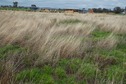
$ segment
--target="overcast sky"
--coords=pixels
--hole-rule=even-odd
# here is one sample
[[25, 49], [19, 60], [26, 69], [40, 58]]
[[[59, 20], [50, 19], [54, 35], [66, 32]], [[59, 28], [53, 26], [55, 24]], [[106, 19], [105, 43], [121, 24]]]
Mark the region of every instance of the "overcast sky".
[[95, 8], [93, 7], [97, 8], [101, 7], [102, 8], [114, 8], [115, 6], [119, 6], [123, 8], [126, 6], [126, 0], [0, 0], [0, 5], [12, 5], [13, 3], [11, 2], [16, 1], [20, 2], [19, 3], [19, 6], [31, 6], [31, 4], [35, 4], [39, 7], [44, 7], [59, 8]]

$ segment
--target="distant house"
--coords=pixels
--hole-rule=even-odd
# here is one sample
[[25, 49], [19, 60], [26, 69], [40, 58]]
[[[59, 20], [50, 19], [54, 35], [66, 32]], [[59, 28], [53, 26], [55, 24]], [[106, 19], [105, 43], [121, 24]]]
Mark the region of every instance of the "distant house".
[[39, 8], [35, 7], [37, 6], [33, 4], [32, 3], [31, 8], [34, 12], [35, 11]]

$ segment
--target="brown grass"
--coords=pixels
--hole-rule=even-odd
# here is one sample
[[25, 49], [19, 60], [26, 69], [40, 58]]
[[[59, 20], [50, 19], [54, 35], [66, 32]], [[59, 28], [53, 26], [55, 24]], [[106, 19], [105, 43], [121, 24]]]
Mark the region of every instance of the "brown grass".
[[[26, 46], [30, 48], [32, 48], [32, 52], [36, 52], [40, 55], [39, 59], [42, 58], [47, 59], [51, 59], [53, 56], [53, 54], [58, 54], [55, 56], [61, 57], [65, 57], [74, 56], [70, 54], [81, 52], [84, 52], [84, 50], [80, 51], [81, 45], [83, 45], [82, 40], [88, 37], [90, 37], [91, 32], [96, 28], [99, 28], [106, 31], [111, 31], [115, 33], [125, 33], [126, 31], [126, 25], [125, 23], [126, 17], [122, 16], [115, 15], [115, 16], [103, 14], [74, 14], [73, 16], [69, 16], [62, 14], [57, 14], [39, 13], [35, 12], [31, 13], [27, 12], [21, 12], [5, 11], [7, 12], [0, 11], [0, 19], [1, 17], [0, 26], [0, 40], [2, 43], [3, 44], [10, 44], [19, 43], [24, 46]], [[117, 40], [112, 36], [109, 36], [109, 37], [98, 43], [98, 45], [102, 45], [103, 43], [103, 47], [108, 45], [110, 48], [116, 45]], [[56, 25], [60, 23], [60, 21], [68, 20], [70, 19], [77, 20], [75, 19], [82, 21], [79, 23], [73, 23], [72, 25], [68, 23], [64, 24]], [[77, 56], [81, 56], [81, 53], [80, 55]]]
[[[87, 52], [91, 50], [95, 46], [106, 49], [110, 49], [114, 48], [117, 44], [118, 40], [113, 34], [119, 34], [126, 33], [126, 23], [125, 25], [126, 20], [126, 16], [101, 14], [76, 14], [68, 15], [60, 13], [57, 13], [53, 14], [49, 13], [31, 12], [22, 12], [4, 11], [0, 11], [0, 37], [1, 47], [2, 45], [13, 44], [17, 44], [23, 47], [25, 47], [29, 49], [30, 55], [34, 54], [38, 54], [39, 55], [37, 59], [34, 63], [35, 66], [40, 65], [46, 62], [55, 62], [59, 60], [61, 58], [82, 57], [82, 58], [86, 56]], [[97, 42], [92, 41], [92, 37], [91, 33], [97, 28], [98, 28], [104, 31], [109, 31], [113, 33], [108, 37]], [[5, 66], [9, 66], [10, 67], [6, 67], [6, 69], [8, 73], [12, 73], [13, 69], [14, 66], [13, 61], [10, 60], [5, 63]], [[69, 22], [69, 20], [77, 20], [81, 21], [79, 23], [75, 21], [76, 22]], [[9, 79], [6, 76], [2, 78], [5, 81]], [[68, 22], [66, 23], [62, 23], [60, 22], [65, 21], [68, 20]], [[7, 72], [6, 75], [8, 75]]]

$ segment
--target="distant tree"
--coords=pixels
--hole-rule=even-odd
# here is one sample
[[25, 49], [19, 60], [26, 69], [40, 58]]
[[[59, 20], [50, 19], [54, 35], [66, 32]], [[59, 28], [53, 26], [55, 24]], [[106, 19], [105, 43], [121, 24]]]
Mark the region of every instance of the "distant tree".
[[103, 9], [102, 8], [98, 8], [98, 12], [101, 13], [103, 12]]
[[34, 4], [32, 4], [31, 7], [32, 10], [35, 11], [38, 9], [36, 5]]
[[113, 11], [111, 9], [103, 8], [104, 9], [100, 8], [93, 8], [93, 11], [96, 13], [112, 13]]
[[83, 7], [82, 11], [79, 12], [86, 13], [89, 11], [87, 10], [84, 8]]
[[114, 13], [118, 14], [122, 12], [122, 11], [121, 7], [115, 7], [113, 11], [114, 11]]
[[18, 2], [13, 2], [13, 7], [18, 7]]
[[103, 8], [103, 12], [105, 13], [109, 13], [109, 9]]
[[62, 9], [59, 8], [58, 10], [60, 14], [61, 13], [63, 12]]
[[112, 9], [108, 9], [108, 11], [112, 13], [114, 11]]
[[95, 13], [99, 13], [98, 12], [97, 8], [93, 8], [93, 10]]

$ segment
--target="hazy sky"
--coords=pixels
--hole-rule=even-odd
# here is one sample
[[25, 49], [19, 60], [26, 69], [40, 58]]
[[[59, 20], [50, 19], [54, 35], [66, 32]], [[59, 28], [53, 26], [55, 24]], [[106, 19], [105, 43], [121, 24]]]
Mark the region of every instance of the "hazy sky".
[[35, 4], [39, 7], [45, 7], [60, 8], [94, 8], [92, 7], [100, 8], [98, 7], [104, 8], [102, 7], [109, 8], [114, 8], [115, 6], [119, 6], [123, 8], [126, 6], [126, 0], [4, 0], [0, 0], [0, 5], [12, 5], [12, 3], [13, 1], [17, 1], [19, 2], [19, 6], [30, 6], [31, 4]]

